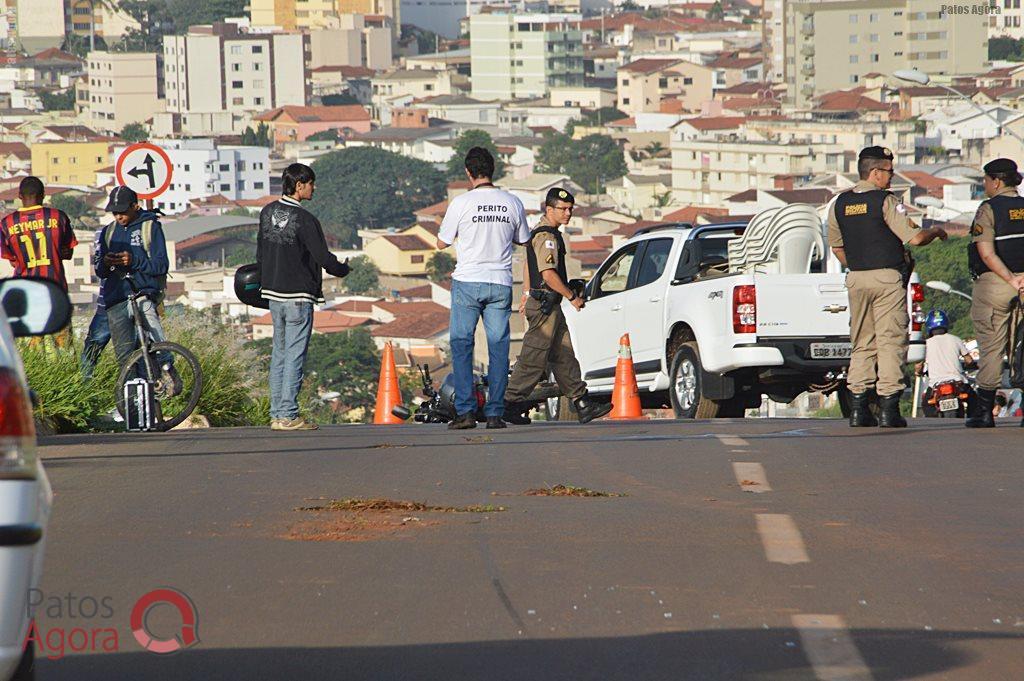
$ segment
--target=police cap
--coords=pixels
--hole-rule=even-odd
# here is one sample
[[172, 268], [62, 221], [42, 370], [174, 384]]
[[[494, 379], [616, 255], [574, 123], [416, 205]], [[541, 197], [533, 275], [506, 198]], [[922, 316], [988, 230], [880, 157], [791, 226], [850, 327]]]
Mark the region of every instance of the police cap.
[[999, 158], [990, 162], [983, 167], [984, 172], [991, 177], [1001, 174], [1006, 174], [1011, 175], [1016, 173], [1018, 169], [1016, 164], [1013, 160], [1005, 158]]
[[573, 195], [565, 189], [557, 187], [552, 187], [547, 193], [544, 203], [548, 206], [555, 206], [560, 200], [574, 205], [575, 200]]
[[871, 146], [863, 149], [861, 151], [858, 158], [861, 159], [870, 158], [868, 159], [893, 160], [894, 157], [891, 150], [887, 147], [875, 146]]

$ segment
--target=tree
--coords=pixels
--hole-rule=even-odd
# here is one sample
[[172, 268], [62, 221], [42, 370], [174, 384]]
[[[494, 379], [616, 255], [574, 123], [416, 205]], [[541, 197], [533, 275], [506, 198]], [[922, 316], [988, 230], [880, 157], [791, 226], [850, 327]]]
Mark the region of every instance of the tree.
[[206, 24], [220, 22], [229, 17], [239, 17], [245, 15], [246, 0], [167, 0], [167, 4], [174, 19], [174, 32], [178, 34], [185, 34], [191, 25]]
[[362, 294], [379, 289], [380, 285], [379, 278], [379, 269], [368, 256], [363, 255], [349, 261], [350, 272], [343, 280], [348, 291], [354, 294]]
[[988, 46], [988, 58], [991, 60], [1002, 60], [1021, 61], [1024, 57], [1024, 49], [1022, 46], [1023, 41], [1007, 36], [989, 38]]
[[647, 154], [649, 158], [655, 158], [663, 156], [668, 152], [668, 149], [660, 142], [654, 141], [642, 150]]
[[82, 217], [92, 212], [92, 208], [84, 201], [78, 197], [72, 196], [66, 193], [51, 196], [50, 204], [54, 207], [66, 213], [72, 221], [78, 220]]
[[660, 194], [656, 193], [652, 195], [656, 203], [656, 207], [663, 208], [667, 207], [672, 204], [673, 196], [672, 191], [670, 190]]
[[371, 147], [352, 147], [325, 154], [316, 160], [312, 165], [317, 177], [316, 193], [309, 205], [311, 211], [318, 216], [328, 233], [336, 237], [343, 246], [354, 246], [356, 239], [356, 230], [363, 228], [385, 228], [406, 226], [412, 222], [414, 211], [442, 200], [446, 193], [445, 176], [428, 163]]
[[61, 48], [64, 51], [84, 59], [92, 49], [99, 51], [107, 51], [108, 47], [107, 44], [102, 36], [93, 36], [93, 42], [94, 48], [91, 47], [89, 36], [81, 36], [74, 33], [68, 33]]
[[149, 134], [145, 126], [139, 122], [133, 122], [125, 125], [120, 132], [120, 137], [125, 140], [132, 143], [140, 142], [148, 140]]
[[130, 52], [161, 52], [163, 36], [172, 33], [174, 28], [174, 16], [167, 4], [167, 0], [120, 0], [117, 7], [139, 24], [139, 28], [132, 27], [128, 29], [118, 44], [114, 46], [115, 51]]
[[621, 177], [627, 173], [627, 168], [623, 154], [617, 143], [609, 136], [596, 134], [587, 136], [579, 140], [574, 140], [566, 135], [556, 133], [548, 136], [537, 152], [537, 163], [541, 172], [566, 174], [589, 193], [599, 193], [603, 190], [605, 182]]
[[328, 141], [337, 142], [339, 138], [338, 135], [338, 130], [333, 128], [314, 133], [306, 137], [307, 141]]
[[451, 274], [455, 270], [456, 261], [454, 257], [448, 253], [443, 251], [439, 251], [430, 258], [427, 264], [427, 275], [431, 282], [440, 283], [450, 278]]
[[711, 8], [708, 13], [708, 19], [711, 21], [722, 21], [724, 18], [724, 11], [720, 0], [715, 0]]
[[255, 131], [251, 126], [247, 126], [243, 131], [242, 136], [242, 144], [248, 146], [260, 146], [273, 147], [273, 140], [268, 125], [264, 122], [260, 122]]
[[321, 99], [322, 106], [357, 105], [361, 103], [349, 92], [344, 92], [339, 94], [323, 95]]
[[39, 95], [42, 104], [45, 111], [70, 111], [75, 109], [75, 90], [72, 88], [58, 92], [54, 92], [40, 91]]
[[[915, 269], [923, 283], [932, 280], [946, 281], [955, 289], [969, 294], [973, 285], [966, 265], [968, 239], [963, 237], [951, 237], [945, 242], [935, 241], [924, 247], [911, 249], [917, 264]], [[951, 332], [965, 339], [973, 338], [975, 334], [970, 317], [970, 301], [954, 294], [948, 294], [925, 288], [925, 299], [923, 306], [925, 311], [934, 308], [944, 309], [949, 313], [952, 320]]]
[[495, 159], [495, 171], [493, 179], [497, 180], [504, 175], [504, 164], [500, 157], [491, 136], [485, 131], [470, 129], [460, 134], [455, 143], [452, 158], [448, 161], [447, 174], [449, 180], [460, 180], [465, 179], [465, 170], [464, 159], [470, 149], [478, 146], [487, 149]]
[[574, 119], [569, 121], [566, 127], [566, 135], [573, 136], [576, 126], [588, 127], [601, 126], [615, 120], [619, 120], [627, 117], [625, 113], [614, 107], [600, 107], [602, 108], [584, 111], [580, 119]]

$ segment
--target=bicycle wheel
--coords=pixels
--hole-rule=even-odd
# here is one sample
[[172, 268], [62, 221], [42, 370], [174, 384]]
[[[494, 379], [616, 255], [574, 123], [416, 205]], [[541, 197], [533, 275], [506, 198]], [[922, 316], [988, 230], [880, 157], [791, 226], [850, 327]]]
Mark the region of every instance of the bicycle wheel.
[[192, 353], [181, 345], [169, 342], [160, 342], [149, 345], [150, 361], [148, 365], [155, 369], [157, 376], [147, 376], [146, 362], [143, 362], [143, 349], [139, 348], [130, 355], [122, 368], [117, 382], [116, 393], [117, 408], [121, 416], [125, 417], [124, 386], [126, 381], [139, 377], [147, 378], [153, 383], [154, 395], [157, 405], [158, 430], [169, 430], [189, 417], [198, 404], [202, 389], [202, 372], [198, 361]]

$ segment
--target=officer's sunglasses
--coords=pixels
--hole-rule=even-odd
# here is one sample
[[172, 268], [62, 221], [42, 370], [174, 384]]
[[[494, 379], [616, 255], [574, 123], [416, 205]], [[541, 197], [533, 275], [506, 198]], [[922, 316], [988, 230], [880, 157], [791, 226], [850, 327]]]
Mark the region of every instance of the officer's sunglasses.
[[894, 172], [894, 167], [890, 167], [888, 168], [877, 168], [877, 170], [891, 174], [895, 173]]

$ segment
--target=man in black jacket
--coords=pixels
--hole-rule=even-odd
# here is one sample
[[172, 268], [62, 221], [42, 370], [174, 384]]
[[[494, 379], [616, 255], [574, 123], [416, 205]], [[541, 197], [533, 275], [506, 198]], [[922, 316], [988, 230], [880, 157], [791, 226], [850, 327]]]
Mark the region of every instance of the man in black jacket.
[[340, 262], [328, 249], [320, 222], [299, 203], [312, 199], [315, 188], [315, 175], [311, 167], [295, 163], [288, 166], [283, 173], [283, 198], [262, 208], [257, 245], [257, 263], [260, 271], [262, 295], [268, 300], [273, 323], [273, 346], [269, 377], [271, 429], [286, 431], [317, 429], [317, 425], [306, 421], [300, 416], [297, 400], [303, 377], [304, 362], [312, 329], [314, 304], [324, 304], [321, 268], [338, 277], [345, 277], [350, 270], [346, 262]]

